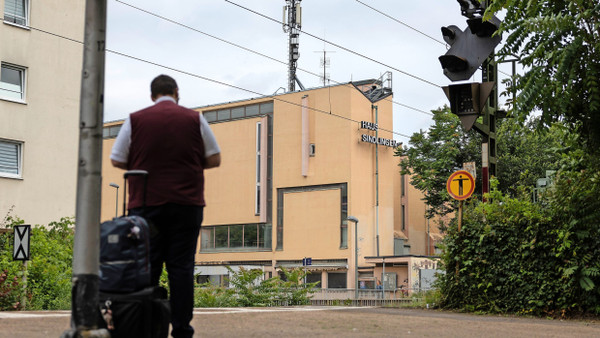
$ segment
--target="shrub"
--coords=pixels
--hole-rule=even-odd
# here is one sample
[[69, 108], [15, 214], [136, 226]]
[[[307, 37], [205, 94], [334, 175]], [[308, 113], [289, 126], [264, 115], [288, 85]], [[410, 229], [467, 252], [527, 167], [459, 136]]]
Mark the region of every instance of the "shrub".
[[197, 286], [195, 293], [195, 306], [200, 307], [226, 307], [241, 306], [245, 307], [266, 306], [295, 305], [309, 304], [309, 294], [313, 292], [317, 283], [301, 284], [305, 274], [302, 269], [296, 269], [288, 270], [284, 268], [282, 270], [286, 277], [286, 281], [281, 280], [278, 276], [264, 280], [259, 280], [263, 273], [262, 270], [256, 269], [249, 270], [242, 268], [238, 271], [233, 271], [231, 268], [227, 267], [231, 275], [229, 282], [230, 288], [212, 286], [208, 284], [202, 284]]
[[554, 188], [543, 197], [543, 203], [533, 203], [527, 198], [508, 198], [494, 188], [488, 197], [489, 203], [474, 202], [466, 206], [462, 231], [458, 233], [456, 223], [451, 226], [445, 241], [445, 248], [442, 259], [446, 274], [439, 277], [438, 284], [442, 292], [442, 305], [447, 308], [458, 308], [470, 311], [524, 313], [540, 315], [566, 315], [584, 313], [600, 313], [600, 252], [600, 201], [597, 197], [600, 193], [600, 174], [596, 171], [562, 171], [556, 179]]
[[[27, 300], [25, 309], [31, 310], [46, 310], [69, 309], [71, 301], [71, 284], [73, 245], [73, 218], [63, 218], [59, 221], [50, 223], [46, 226], [33, 226], [31, 230], [30, 249], [30, 259], [27, 263], [26, 275], [27, 279], [26, 292], [21, 283], [23, 271], [23, 262], [13, 261], [12, 256], [14, 235], [10, 233], [0, 236], [0, 266], [4, 267], [6, 278], [0, 286], [0, 310], [24, 309], [19, 301], [25, 291]], [[25, 223], [21, 219], [7, 215], [3, 223], [5, 227], [10, 228]]]

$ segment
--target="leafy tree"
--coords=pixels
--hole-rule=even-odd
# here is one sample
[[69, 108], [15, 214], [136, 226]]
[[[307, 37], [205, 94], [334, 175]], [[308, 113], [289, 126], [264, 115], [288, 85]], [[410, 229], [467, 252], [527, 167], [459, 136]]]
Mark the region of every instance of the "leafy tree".
[[427, 132], [421, 131], [412, 135], [409, 141], [410, 147], [405, 146], [396, 150], [395, 156], [404, 156], [400, 164], [402, 174], [408, 174], [412, 175], [410, 183], [425, 194], [425, 202], [430, 206], [427, 217], [432, 217], [436, 215], [446, 215], [454, 210], [452, 205], [448, 203], [450, 198], [446, 190], [446, 180], [452, 173], [462, 167], [464, 162], [476, 162], [476, 167], [481, 167], [481, 138], [476, 131], [464, 132], [458, 117], [450, 112], [449, 107], [446, 106], [437, 110], [432, 110], [434, 123]]
[[558, 161], [560, 157], [560, 152], [563, 147], [562, 143], [568, 132], [565, 126], [560, 123], [554, 123], [548, 129], [541, 128], [539, 118], [530, 119], [524, 124], [513, 118], [502, 119], [498, 124], [497, 135], [497, 152], [498, 156], [497, 177], [499, 182], [498, 189], [502, 192], [514, 196], [521, 192], [529, 192], [531, 188], [535, 187], [537, 179], [545, 176], [546, 170], [559, 170]]
[[319, 282], [317, 282], [302, 284], [302, 281], [307, 274], [300, 268], [289, 270], [282, 268], [282, 272], [284, 273], [286, 281], [282, 282], [281, 285], [283, 292], [283, 297], [282, 301], [288, 305], [304, 305], [309, 304], [309, 294], [313, 293], [316, 286]]
[[[464, 132], [457, 116], [452, 113], [445, 107], [434, 111], [434, 125], [426, 132], [414, 133], [409, 142], [410, 147], [396, 150], [396, 156], [407, 156], [400, 163], [402, 174], [413, 174], [411, 183], [425, 194], [425, 201], [430, 207], [428, 217], [435, 215], [444, 215], [454, 210], [455, 206], [446, 191], [446, 181], [451, 173], [461, 168], [464, 162], [476, 162], [476, 167], [481, 168], [481, 136], [475, 131]], [[528, 193], [535, 185], [538, 178], [545, 177], [546, 170], [557, 170], [560, 152], [564, 150], [563, 142], [569, 131], [560, 123], [555, 123], [546, 129], [539, 128], [540, 123], [539, 118], [530, 119], [524, 125], [514, 118], [499, 120], [496, 135], [498, 151], [497, 177], [499, 182], [498, 190], [515, 197], [520, 192]], [[481, 199], [481, 172], [478, 172], [474, 199]]]
[[552, 122], [561, 121], [568, 123], [571, 129], [582, 134], [581, 142], [589, 144], [586, 151], [597, 154], [600, 150], [600, 82], [600, 0], [547, 0], [543, 1], [493, 0], [488, 8], [486, 16], [505, 9], [506, 13], [499, 31], [509, 33], [499, 54], [512, 57], [516, 56], [527, 70], [524, 74], [516, 77], [514, 83], [509, 83], [508, 92], [519, 91], [512, 114], [523, 122], [533, 110], [541, 110], [543, 123], [549, 126]]

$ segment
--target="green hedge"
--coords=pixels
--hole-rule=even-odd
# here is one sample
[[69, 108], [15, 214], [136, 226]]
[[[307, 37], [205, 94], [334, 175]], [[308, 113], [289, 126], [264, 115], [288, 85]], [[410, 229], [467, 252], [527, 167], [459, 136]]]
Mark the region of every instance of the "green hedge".
[[560, 316], [587, 313], [600, 314], [600, 173], [591, 170], [560, 171], [551, 190], [544, 195], [539, 203], [532, 203], [529, 198], [509, 198], [494, 189], [489, 196], [489, 203], [473, 202], [466, 206], [461, 233], [457, 231], [456, 222], [449, 230], [442, 259], [446, 273], [437, 280], [443, 296], [442, 307], [497, 313], [513, 313]]
[[[50, 223], [46, 226], [33, 226], [30, 241], [30, 256], [31, 260], [27, 262], [27, 276], [26, 292], [23, 287], [23, 277], [24, 267], [22, 261], [12, 261], [14, 236], [12, 232], [0, 235], [0, 310], [49, 310], [70, 309], [71, 303], [71, 285], [73, 238], [73, 218], [63, 218], [59, 221]], [[7, 216], [4, 221], [3, 227], [9, 228], [25, 223], [20, 219]], [[21, 301], [24, 295], [26, 299], [25, 307]]]

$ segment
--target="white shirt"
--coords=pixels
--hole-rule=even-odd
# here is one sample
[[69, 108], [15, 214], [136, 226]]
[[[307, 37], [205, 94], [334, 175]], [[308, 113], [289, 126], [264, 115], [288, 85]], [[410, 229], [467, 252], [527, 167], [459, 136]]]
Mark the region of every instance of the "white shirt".
[[[123, 163], [127, 163], [131, 141], [131, 127], [130, 118], [128, 117], [124, 122], [119, 132], [112, 149], [110, 157], [112, 160]], [[199, 113], [200, 121], [200, 130], [204, 145], [205, 155], [205, 159], [215, 154], [220, 153], [220, 149], [213, 133], [203, 115]], [[162, 96], [155, 101], [155, 104], [168, 100], [176, 103], [175, 99], [169, 96]]]

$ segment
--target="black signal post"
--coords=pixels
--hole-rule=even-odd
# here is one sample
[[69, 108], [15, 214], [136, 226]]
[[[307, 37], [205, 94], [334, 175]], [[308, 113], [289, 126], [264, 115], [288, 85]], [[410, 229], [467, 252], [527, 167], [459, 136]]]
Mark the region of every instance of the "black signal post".
[[501, 21], [493, 15], [489, 20], [483, 21], [483, 14], [487, 6], [487, 2], [481, 3], [477, 0], [459, 0], [462, 15], [468, 18], [467, 27], [463, 30], [453, 25], [441, 28], [444, 40], [450, 45], [450, 49], [443, 55], [438, 58], [445, 74], [452, 82], [469, 80], [476, 71], [481, 67], [482, 71], [482, 83], [464, 83], [452, 84], [442, 88], [450, 102], [451, 112], [458, 115], [465, 130], [476, 129], [482, 136], [482, 161], [483, 193], [489, 192], [489, 177], [496, 174], [497, 158], [496, 135], [497, 101], [497, 66], [494, 56], [494, 49], [501, 42], [500, 34], [495, 34], [499, 27]]

